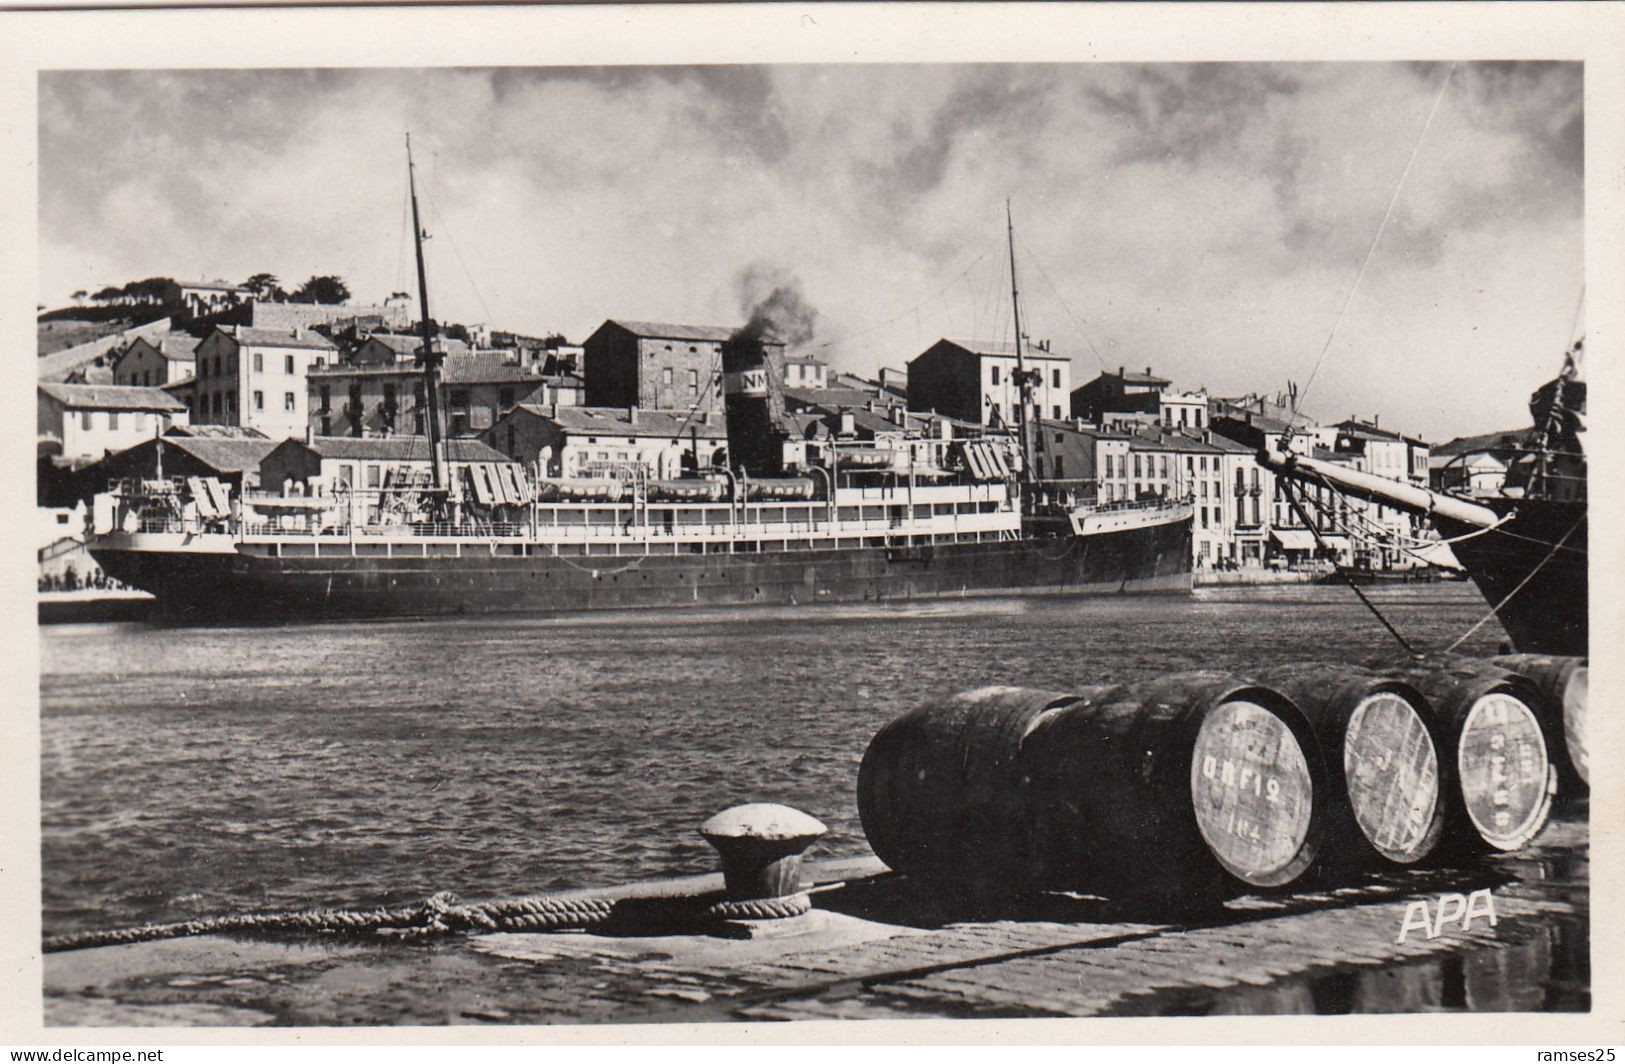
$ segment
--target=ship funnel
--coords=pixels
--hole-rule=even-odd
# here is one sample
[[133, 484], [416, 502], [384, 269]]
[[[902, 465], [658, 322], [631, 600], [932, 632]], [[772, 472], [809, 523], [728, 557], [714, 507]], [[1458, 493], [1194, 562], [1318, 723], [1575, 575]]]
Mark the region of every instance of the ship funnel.
[[735, 470], [757, 476], [775, 476], [782, 472], [783, 444], [788, 437], [782, 426], [784, 411], [783, 390], [783, 346], [743, 328], [723, 344], [721, 352], [724, 377], [724, 412], [730, 461]]

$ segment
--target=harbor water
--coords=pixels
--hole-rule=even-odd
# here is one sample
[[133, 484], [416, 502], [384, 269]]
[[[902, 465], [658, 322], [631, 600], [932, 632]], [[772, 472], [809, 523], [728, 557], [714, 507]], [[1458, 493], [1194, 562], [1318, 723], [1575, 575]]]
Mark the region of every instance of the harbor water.
[[[814, 813], [831, 828], [815, 855], [865, 853], [855, 802], [856, 771], [870, 736], [897, 713], [962, 689], [996, 683], [1064, 689], [1202, 667], [1241, 671], [1300, 660], [1359, 661], [1399, 655], [1398, 645], [1346, 587], [1202, 589], [1194, 597], [999, 598], [793, 609], [267, 627], [183, 628], [127, 624], [45, 626], [41, 631], [43, 929], [50, 934], [232, 912], [407, 903], [445, 889], [473, 899], [713, 870], [715, 858], [694, 829], [713, 812], [742, 801], [781, 801]], [[1441, 650], [1487, 613], [1481, 597], [1467, 584], [1406, 584], [1365, 590], [1417, 649]], [[1461, 646], [1462, 653], [1492, 654], [1505, 636], [1493, 620]]]

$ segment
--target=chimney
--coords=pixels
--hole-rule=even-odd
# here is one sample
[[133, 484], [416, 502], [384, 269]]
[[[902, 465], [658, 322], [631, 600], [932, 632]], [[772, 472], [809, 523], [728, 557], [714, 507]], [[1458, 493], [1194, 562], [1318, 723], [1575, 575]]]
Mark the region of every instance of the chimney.
[[1373, 414], [1372, 424], [1373, 428], [1380, 427], [1380, 414]]
[[876, 412], [876, 400], [869, 400], [866, 405], [868, 413], [872, 413]]
[[1126, 367], [1120, 365], [1119, 373], [1119, 377], [1122, 378], [1126, 377]]
[[711, 423], [711, 411], [707, 410], [700, 413], [700, 424], [708, 427]]
[[305, 434], [305, 442], [307, 446], [313, 446], [315, 437], [315, 425], [307, 423]]
[[292, 331], [293, 339], [300, 339], [303, 335], [303, 330], [301, 324], [294, 324]]
[[638, 408], [635, 404], [628, 407], [627, 415], [629, 424], [635, 427], [638, 423]]
[[1146, 376], [1148, 377], [1152, 376], [1152, 367], [1148, 366], [1146, 368]]

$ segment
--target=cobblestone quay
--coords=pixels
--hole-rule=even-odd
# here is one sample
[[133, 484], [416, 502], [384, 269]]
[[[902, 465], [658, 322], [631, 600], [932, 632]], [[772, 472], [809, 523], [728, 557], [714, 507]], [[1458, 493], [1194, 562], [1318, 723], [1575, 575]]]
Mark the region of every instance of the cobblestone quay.
[[[1453, 865], [1377, 873], [1336, 885], [1301, 884], [1293, 891], [1231, 898], [1176, 923], [1128, 904], [1052, 894], [1015, 912], [946, 910], [870, 857], [811, 864], [813, 911], [793, 919], [736, 927], [739, 937], [687, 934], [636, 937], [583, 932], [486, 934], [413, 943], [202, 937], [56, 953], [45, 957], [45, 1022], [67, 1026], [639, 1023], [943, 1017], [1016, 1017], [1462, 1011], [1584, 1011], [1590, 1008], [1588, 810], [1583, 803], [1559, 814], [1529, 849]], [[717, 890], [720, 875], [609, 890], [623, 896]]]

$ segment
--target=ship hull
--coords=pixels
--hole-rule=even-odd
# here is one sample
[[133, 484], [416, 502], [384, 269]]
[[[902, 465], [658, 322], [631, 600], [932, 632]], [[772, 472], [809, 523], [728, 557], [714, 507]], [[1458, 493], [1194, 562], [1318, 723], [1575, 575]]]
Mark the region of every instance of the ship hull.
[[242, 545], [234, 552], [156, 549], [135, 542], [92, 549], [109, 575], [157, 596], [160, 618], [173, 623], [309, 620], [499, 614], [549, 614], [581, 611], [829, 603], [940, 598], [1013, 592], [1060, 594], [1188, 593], [1192, 585], [1189, 519], [1081, 537], [1040, 537], [975, 543], [726, 553], [555, 555], [549, 550], [469, 542], [452, 555], [408, 556], [404, 550], [383, 556], [357, 556], [325, 548], [319, 556], [290, 557], [271, 546]]
[[1492, 505], [1503, 517], [1510, 510], [1511, 518], [1489, 530], [1435, 516], [1433, 523], [1492, 608], [1499, 605], [1497, 616], [1517, 652], [1588, 656], [1587, 504], [1583, 501], [1567, 502], [1532, 499]]

